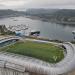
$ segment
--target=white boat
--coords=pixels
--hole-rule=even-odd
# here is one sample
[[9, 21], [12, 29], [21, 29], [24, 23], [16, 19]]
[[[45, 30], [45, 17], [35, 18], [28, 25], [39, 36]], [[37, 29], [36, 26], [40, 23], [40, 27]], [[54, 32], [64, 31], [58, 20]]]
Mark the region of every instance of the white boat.
[[71, 32], [73, 33], [71, 34], [75, 34], [75, 30]]

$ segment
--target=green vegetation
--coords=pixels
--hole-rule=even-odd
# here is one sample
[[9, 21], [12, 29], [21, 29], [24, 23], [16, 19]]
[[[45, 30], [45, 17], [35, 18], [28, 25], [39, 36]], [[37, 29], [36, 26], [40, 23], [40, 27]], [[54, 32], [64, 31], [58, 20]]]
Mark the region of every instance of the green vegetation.
[[53, 44], [39, 43], [28, 41], [24, 41], [26, 42], [17, 42], [16, 44], [6, 47], [0, 50], [9, 52], [23, 55], [32, 57], [40, 59], [51, 63], [56, 63], [63, 59], [64, 58], [63, 49], [53, 45]]
[[15, 35], [15, 32], [13, 32], [7, 29], [5, 25], [0, 25], [0, 35]]

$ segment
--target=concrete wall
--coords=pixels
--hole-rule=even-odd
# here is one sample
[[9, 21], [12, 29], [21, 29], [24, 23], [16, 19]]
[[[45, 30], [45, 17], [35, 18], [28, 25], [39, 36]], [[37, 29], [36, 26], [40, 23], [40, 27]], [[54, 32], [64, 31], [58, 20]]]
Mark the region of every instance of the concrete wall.
[[[20, 72], [15, 70], [4, 68], [0, 68], [0, 75], [41, 75], [39, 74], [26, 72]], [[70, 74], [71, 73], [67, 74], [62, 74], [65, 75], [72, 75], [72, 73]], [[75, 75], [75, 73], [73, 74], [74, 75]]]
[[0, 75], [31, 75], [27, 72], [24, 72], [24, 73], [16, 71], [17, 70], [13, 70], [4, 68], [0, 68]]
[[[38, 75], [42, 74], [47, 75], [56, 75], [60, 74], [67, 75], [75, 75], [75, 73], [64, 74], [62, 73], [67, 73], [74, 70], [72, 69], [75, 69], [75, 46], [69, 43], [64, 43], [63, 45], [66, 47], [67, 53], [66, 57], [60, 62], [54, 65], [55, 64], [49, 64], [51, 63], [44, 62], [40, 60], [29, 57], [16, 54], [5, 52], [0, 52], [0, 75]], [[33, 73], [28, 73], [30, 72], [35, 72]], [[35, 74], [35, 73], [39, 73], [40, 74]]]
[[4, 68], [0, 68], [0, 75], [41, 75], [39, 74], [26, 72], [21, 72], [11, 69]]

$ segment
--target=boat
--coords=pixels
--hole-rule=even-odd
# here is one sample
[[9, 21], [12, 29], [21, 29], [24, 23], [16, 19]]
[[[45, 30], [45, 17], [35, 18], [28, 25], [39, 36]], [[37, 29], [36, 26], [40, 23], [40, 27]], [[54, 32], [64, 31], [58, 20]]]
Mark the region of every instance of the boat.
[[73, 32], [72, 30], [73, 37], [75, 40], [75, 29]]
[[75, 34], [75, 30], [71, 32], [73, 33], [71, 34]]
[[40, 35], [40, 31], [34, 30], [32, 30], [29, 35], [32, 36], [39, 36]]

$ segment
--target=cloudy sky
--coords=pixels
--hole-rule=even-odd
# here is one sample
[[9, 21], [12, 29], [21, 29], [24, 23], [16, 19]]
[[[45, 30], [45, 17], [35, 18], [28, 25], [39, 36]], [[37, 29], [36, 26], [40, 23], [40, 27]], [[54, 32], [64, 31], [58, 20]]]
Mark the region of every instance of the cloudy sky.
[[75, 9], [75, 0], [0, 0], [0, 9], [20, 9], [24, 10], [22, 9], [33, 8], [59, 8], [63, 9], [64, 8], [65, 9], [69, 8], [67, 9], [72, 9], [70, 8]]

